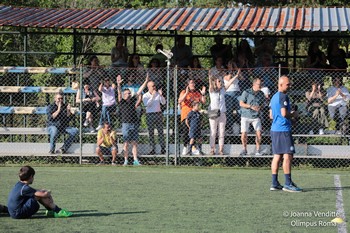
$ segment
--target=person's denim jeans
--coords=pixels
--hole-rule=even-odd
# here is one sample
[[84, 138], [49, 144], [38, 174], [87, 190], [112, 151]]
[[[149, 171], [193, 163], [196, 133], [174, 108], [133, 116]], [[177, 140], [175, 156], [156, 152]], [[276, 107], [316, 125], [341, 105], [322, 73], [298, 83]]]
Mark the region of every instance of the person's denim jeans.
[[78, 128], [71, 127], [67, 127], [65, 130], [65, 132], [60, 132], [57, 128], [56, 126], [50, 126], [47, 128], [50, 138], [50, 151], [54, 151], [56, 146], [56, 141], [59, 135], [63, 133], [65, 133], [69, 134], [69, 135], [68, 139], [65, 140], [63, 145], [62, 147], [65, 151], [69, 151], [68, 150], [72, 144], [75, 137], [78, 133]]
[[99, 125], [103, 125], [103, 124], [106, 120], [111, 126], [112, 124], [111, 125], [111, 120], [110, 113], [114, 111], [115, 111], [116, 107], [115, 105], [110, 105], [112, 106], [102, 106], [101, 116], [99, 121]]
[[146, 116], [147, 124], [149, 135], [149, 142], [152, 149], [154, 150], [155, 148], [154, 129], [156, 128], [158, 132], [159, 142], [160, 145], [162, 149], [165, 149], [165, 144], [163, 130], [163, 116], [161, 112], [156, 112], [158, 113], [147, 113]]
[[239, 112], [238, 110], [240, 109], [239, 106], [239, 102], [240, 92], [238, 91], [234, 91], [230, 92], [226, 92], [225, 96], [226, 110], [226, 115], [227, 119], [226, 128], [228, 129], [232, 129], [232, 126], [234, 122], [234, 119], [233, 110], [237, 110], [237, 113]]

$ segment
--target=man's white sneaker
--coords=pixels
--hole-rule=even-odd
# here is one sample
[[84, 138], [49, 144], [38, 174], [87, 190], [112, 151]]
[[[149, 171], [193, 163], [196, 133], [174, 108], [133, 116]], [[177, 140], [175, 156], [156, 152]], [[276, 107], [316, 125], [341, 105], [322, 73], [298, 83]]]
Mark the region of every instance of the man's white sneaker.
[[194, 155], [199, 155], [200, 153], [198, 149], [194, 147], [192, 148], [191, 148], [193, 156]]
[[182, 155], [186, 155], [187, 153], [187, 148], [188, 147], [184, 146], [182, 151]]

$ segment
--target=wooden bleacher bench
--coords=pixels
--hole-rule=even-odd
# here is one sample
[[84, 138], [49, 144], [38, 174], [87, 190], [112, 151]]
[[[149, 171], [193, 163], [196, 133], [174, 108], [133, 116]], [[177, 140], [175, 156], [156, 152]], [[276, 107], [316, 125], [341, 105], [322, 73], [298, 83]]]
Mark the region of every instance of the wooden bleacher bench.
[[0, 92], [5, 93], [40, 93], [38, 92], [47, 93], [57, 93], [61, 92], [64, 94], [74, 94], [78, 91], [69, 87], [47, 87], [27, 86], [0, 86]]
[[20, 86], [0, 86], [0, 92], [7, 93], [16, 93], [20, 92], [21, 88]]

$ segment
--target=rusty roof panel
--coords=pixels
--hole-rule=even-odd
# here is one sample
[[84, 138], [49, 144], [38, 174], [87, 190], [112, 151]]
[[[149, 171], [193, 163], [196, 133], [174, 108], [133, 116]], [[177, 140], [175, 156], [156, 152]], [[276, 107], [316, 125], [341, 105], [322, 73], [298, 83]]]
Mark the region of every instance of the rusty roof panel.
[[277, 32], [282, 31], [289, 32], [294, 30], [313, 31], [349, 31], [350, 27], [349, 16], [350, 18], [350, 8], [338, 7], [300, 8], [294, 7], [284, 7], [280, 8], [272, 7], [207, 8], [175, 8], [165, 9], [161, 8], [155, 9], [53, 9], [20, 7], [0, 6], [0, 26], [11, 26], [45, 28], [80, 28], [85, 29], [94, 28], [112, 30], [167, 30], [190, 31], [243, 31], [258, 32], [262, 31]]

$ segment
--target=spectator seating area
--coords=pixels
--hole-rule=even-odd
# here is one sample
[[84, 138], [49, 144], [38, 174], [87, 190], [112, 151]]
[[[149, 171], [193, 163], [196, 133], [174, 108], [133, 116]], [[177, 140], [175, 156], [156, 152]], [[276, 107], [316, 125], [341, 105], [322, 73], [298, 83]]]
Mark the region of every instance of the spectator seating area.
[[[28, 86], [21, 84], [21, 77], [17, 74], [34, 73], [32, 74], [49, 73], [52, 75], [62, 75], [70, 74], [77, 75], [78, 73], [72, 69], [66, 68], [51, 68], [33, 67], [29, 68], [17, 67], [0, 67], [0, 75], [6, 73], [12, 73], [16, 80], [17, 85], [5, 86], [0, 86], [0, 93], [4, 94], [3, 97], [8, 98], [5, 105], [3, 105], [4, 100], [0, 105], [0, 114], [3, 120], [0, 130], [0, 156], [13, 155], [39, 155], [48, 156], [48, 143], [38, 142], [29, 142], [18, 140], [11, 141], [7, 138], [18, 135], [26, 136], [33, 135], [41, 135], [47, 138], [47, 132], [45, 126], [41, 124], [35, 125], [8, 125], [5, 119], [16, 115], [25, 117], [36, 115], [46, 119], [47, 106], [34, 103], [38, 106], [27, 106], [27, 99], [28, 95], [37, 95], [42, 93], [48, 95], [50, 103], [55, 93], [61, 92], [65, 98], [75, 101], [75, 95], [77, 91], [71, 88], [70, 85], [64, 86]], [[296, 147], [297, 151], [296, 155], [300, 157], [341, 158], [348, 158], [347, 150], [349, 141], [348, 135], [337, 135], [333, 134], [317, 135], [311, 135], [299, 133], [294, 135], [297, 142]], [[80, 144], [75, 142], [66, 156], [80, 156], [80, 151], [85, 156], [95, 156], [95, 151], [96, 145], [94, 141], [96, 133], [87, 133], [82, 131], [83, 137], [92, 136], [88, 143], [82, 143], [82, 150], [80, 150]], [[225, 155], [215, 155], [212, 157], [238, 157], [241, 146], [238, 140], [233, 140], [237, 143], [230, 144], [230, 139], [234, 138], [239, 139], [240, 135], [226, 135], [228, 139], [229, 143], [225, 144]], [[336, 145], [310, 145], [305, 143], [306, 139], [311, 137], [320, 138], [331, 138], [346, 141], [346, 144], [341, 142]], [[265, 156], [271, 157], [268, 135], [264, 135], [265, 139], [262, 146]], [[171, 156], [175, 156], [175, 147], [178, 146], [178, 155], [182, 149], [182, 145], [170, 143], [169, 150]], [[18, 99], [16, 105], [11, 103], [13, 103], [13, 94], [22, 94], [23, 98], [23, 102], [18, 107]], [[148, 145], [144, 140], [139, 149], [141, 156], [148, 156], [141, 153], [147, 150]], [[253, 140], [249, 140], [248, 151], [254, 151], [255, 146]], [[72, 113], [79, 117], [79, 106], [75, 105], [72, 109]], [[147, 129], [142, 129], [139, 135], [147, 139]], [[209, 154], [210, 149], [208, 144], [203, 144], [203, 151]], [[296, 90], [290, 94], [299, 95], [303, 95], [303, 91]], [[209, 133], [208, 129], [203, 128], [204, 136], [208, 137]], [[173, 107], [169, 111], [169, 115], [173, 118], [174, 112]], [[121, 129], [117, 129], [117, 134], [121, 136]], [[174, 137], [174, 130], [171, 130], [170, 135]], [[249, 137], [253, 138], [256, 134], [248, 134]], [[119, 148], [122, 148], [122, 144], [118, 140]], [[303, 103], [300, 103], [300, 109], [303, 109]], [[70, 84], [72, 76], [68, 76], [69, 80]], [[164, 116], [168, 113], [165, 109]], [[150, 155], [153, 156], [165, 156], [163, 155]], [[165, 128], [163, 134], [167, 134]], [[168, 128], [175, 128], [171, 126]], [[300, 115], [306, 114], [305, 112]]]

